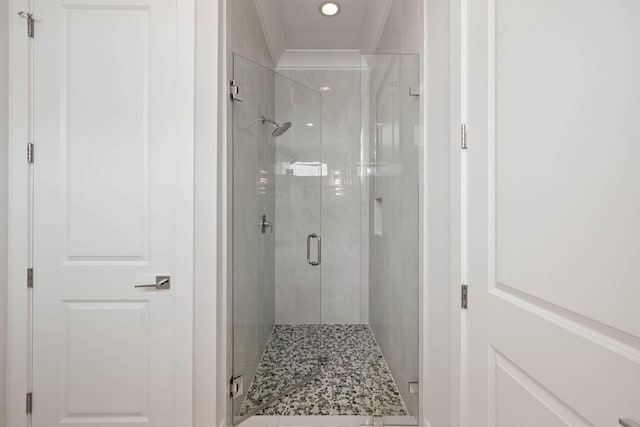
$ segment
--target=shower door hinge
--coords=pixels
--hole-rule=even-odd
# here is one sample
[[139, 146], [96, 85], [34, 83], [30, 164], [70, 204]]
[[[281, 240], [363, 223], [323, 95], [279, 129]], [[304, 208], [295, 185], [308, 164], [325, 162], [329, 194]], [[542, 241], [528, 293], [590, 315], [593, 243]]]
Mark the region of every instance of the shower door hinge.
[[461, 308], [463, 309], [467, 309], [468, 307], [468, 287], [466, 284], [462, 284], [461, 287]]
[[27, 31], [28, 37], [33, 38], [34, 36], [34, 25], [35, 21], [32, 13], [28, 13], [21, 11], [17, 13], [19, 14], [18, 15], [26, 19], [27, 19]]
[[231, 393], [230, 391], [231, 398], [235, 398], [242, 395], [243, 393], [243, 379], [242, 375], [237, 377], [232, 377], [231, 380]]
[[242, 99], [240, 99], [239, 91], [239, 87], [236, 82], [235, 80], [231, 80], [230, 83], [230, 97], [232, 101], [242, 102]]
[[27, 146], [27, 159], [28, 163], [33, 163], [34, 161], [34, 144], [30, 142], [29, 142]]
[[33, 401], [33, 397], [31, 392], [26, 394], [26, 413], [28, 414], [32, 414]]
[[29, 288], [33, 288], [33, 268], [28, 268], [27, 271], [27, 287]]
[[468, 147], [467, 128], [467, 125], [464, 123], [462, 124], [461, 125], [461, 149], [466, 150]]

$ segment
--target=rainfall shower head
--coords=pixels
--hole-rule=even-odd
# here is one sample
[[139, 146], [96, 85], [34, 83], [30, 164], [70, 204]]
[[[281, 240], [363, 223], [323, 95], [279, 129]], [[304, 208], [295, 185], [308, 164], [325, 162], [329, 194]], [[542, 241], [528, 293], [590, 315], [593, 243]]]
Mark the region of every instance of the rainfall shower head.
[[281, 136], [285, 133], [291, 128], [292, 124], [291, 122], [286, 122], [281, 125], [273, 120], [270, 119], [263, 116], [261, 118], [262, 123], [268, 122], [275, 126], [275, 130], [272, 132], [272, 136], [277, 137]]

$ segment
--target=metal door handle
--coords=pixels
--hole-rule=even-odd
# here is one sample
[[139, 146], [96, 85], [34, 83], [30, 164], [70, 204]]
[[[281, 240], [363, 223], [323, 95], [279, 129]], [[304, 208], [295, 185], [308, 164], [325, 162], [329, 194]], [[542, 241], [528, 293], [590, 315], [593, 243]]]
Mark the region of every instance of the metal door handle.
[[156, 283], [154, 284], [136, 285], [133, 286], [136, 288], [147, 288], [166, 289], [170, 289], [170, 276], [156, 276]]
[[[321, 264], [321, 251], [322, 253], [321, 238], [316, 234], [314, 233], [307, 236], [307, 261], [310, 265], [315, 266], [317, 266]], [[317, 261], [311, 261], [310, 256], [311, 256], [310, 251], [310, 242], [312, 238], [318, 239], [317, 240], [317, 252], [318, 256]]]
[[619, 422], [623, 427], [640, 427], [640, 423], [630, 419], [620, 419]]

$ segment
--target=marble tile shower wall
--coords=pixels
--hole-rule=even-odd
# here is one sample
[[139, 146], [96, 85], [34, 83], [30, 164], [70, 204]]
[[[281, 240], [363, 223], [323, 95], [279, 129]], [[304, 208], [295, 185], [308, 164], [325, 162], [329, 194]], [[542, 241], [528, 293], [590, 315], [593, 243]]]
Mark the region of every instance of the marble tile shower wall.
[[[322, 112], [317, 121], [307, 120], [308, 106], [299, 93], [304, 91], [284, 79], [276, 81], [276, 113], [279, 121], [291, 120], [299, 133], [276, 143], [276, 157], [284, 161], [315, 162], [319, 163], [320, 183], [307, 177], [278, 175], [276, 182], [278, 227], [276, 233], [276, 323], [335, 323], [348, 324], [368, 322], [366, 302], [367, 284], [361, 282], [361, 262], [369, 260], [361, 258], [361, 178], [358, 172], [361, 156], [360, 70], [278, 70], [283, 74], [317, 91], [322, 95]], [[322, 252], [321, 279], [301, 272], [314, 268], [306, 264], [306, 235], [319, 231], [322, 236]], [[282, 244], [279, 232], [286, 233], [295, 230], [297, 242], [292, 245]], [[314, 134], [310, 140], [306, 135], [308, 130], [321, 125], [322, 132]], [[296, 210], [308, 210], [304, 215]], [[305, 227], [310, 225], [319, 227], [314, 229]]]

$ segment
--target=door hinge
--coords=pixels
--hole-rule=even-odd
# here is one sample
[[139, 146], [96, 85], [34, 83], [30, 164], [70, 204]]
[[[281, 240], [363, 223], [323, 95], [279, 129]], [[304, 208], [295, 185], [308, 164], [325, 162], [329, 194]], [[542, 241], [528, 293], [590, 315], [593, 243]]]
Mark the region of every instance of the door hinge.
[[467, 128], [467, 125], [463, 123], [462, 125], [461, 123], [461, 149], [465, 150], [466, 149], [468, 148]]
[[31, 414], [32, 413], [33, 405], [33, 396], [31, 392], [26, 394], [26, 412], [27, 414]]
[[27, 31], [28, 37], [33, 38], [34, 36], [34, 25], [35, 21], [33, 17], [33, 14], [21, 11], [17, 13], [19, 14], [18, 15], [26, 19], [27, 19]]
[[461, 308], [463, 309], [467, 309], [468, 307], [468, 287], [466, 284], [462, 284], [461, 287]]
[[33, 163], [34, 161], [34, 144], [30, 142], [29, 141], [27, 148], [27, 159], [28, 163]]
[[242, 395], [243, 393], [243, 377], [241, 376], [237, 376], [239, 377], [235, 377], [231, 378], [231, 398], [235, 398]]
[[239, 91], [239, 87], [236, 82], [235, 80], [231, 80], [230, 83], [230, 97], [232, 101], [242, 102], [242, 99], [240, 99]]
[[33, 268], [28, 268], [27, 271], [27, 287], [29, 288], [33, 288]]

